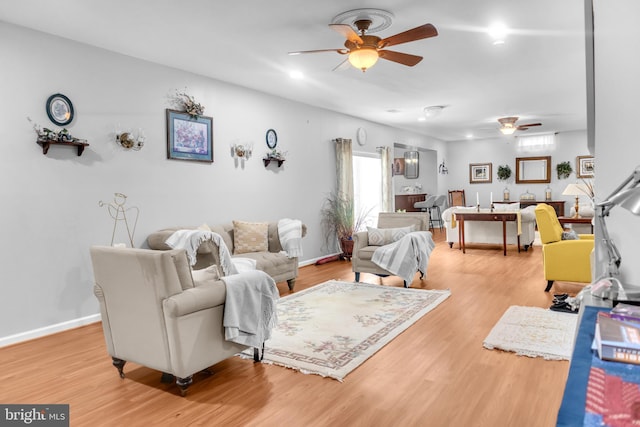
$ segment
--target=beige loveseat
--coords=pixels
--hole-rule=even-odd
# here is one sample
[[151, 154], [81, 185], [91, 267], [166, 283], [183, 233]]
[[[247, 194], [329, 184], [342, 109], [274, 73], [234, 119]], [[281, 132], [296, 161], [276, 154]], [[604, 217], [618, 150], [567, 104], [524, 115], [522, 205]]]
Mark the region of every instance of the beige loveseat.
[[[501, 221], [465, 221], [465, 244], [471, 244], [475, 243], [484, 244], [503, 244], [503, 230]], [[521, 216], [521, 228], [520, 243], [526, 251], [532, 245], [535, 238], [535, 205], [519, 210], [519, 202], [514, 204], [506, 205], [496, 204], [496, 211], [513, 211], [520, 210]], [[447, 208], [442, 214], [446, 232], [446, 240], [451, 248], [459, 239], [459, 231], [458, 226], [452, 228], [452, 218], [455, 210], [468, 210], [472, 212], [476, 211], [476, 207], [458, 207]], [[517, 224], [513, 221], [506, 222], [506, 230], [507, 244], [518, 244]]]
[[[283, 251], [278, 232], [277, 222], [268, 222], [268, 251], [235, 254], [234, 233], [234, 227], [232, 223], [220, 225], [209, 226], [210, 230], [220, 235], [223, 239], [233, 257], [251, 258], [256, 261], [256, 268], [265, 272], [277, 282], [286, 281], [290, 290], [293, 290], [298, 273], [298, 258], [289, 258]], [[204, 268], [211, 265], [220, 265], [218, 257], [218, 250], [212, 242], [206, 241], [198, 248], [197, 261], [193, 268], [195, 270]], [[157, 250], [167, 250], [172, 249], [164, 242], [176, 231], [182, 229], [194, 229], [198, 227], [173, 227], [160, 230], [149, 235], [147, 241], [149, 248]], [[302, 224], [302, 236], [306, 236], [306, 226]]]

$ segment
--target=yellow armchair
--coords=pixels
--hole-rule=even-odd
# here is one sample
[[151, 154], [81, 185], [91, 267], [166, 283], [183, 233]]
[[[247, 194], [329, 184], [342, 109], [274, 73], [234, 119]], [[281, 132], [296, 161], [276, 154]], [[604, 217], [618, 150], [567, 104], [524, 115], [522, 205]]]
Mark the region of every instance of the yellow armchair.
[[591, 283], [591, 273], [590, 257], [594, 247], [594, 234], [580, 234], [578, 240], [562, 240], [563, 227], [558, 220], [554, 208], [549, 205], [542, 203], [535, 208], [536, 220], [542, 244], [544, 272], [544, 276], [547, 283], [545, 292], [549, 292], [555, 280], [585, 283]]

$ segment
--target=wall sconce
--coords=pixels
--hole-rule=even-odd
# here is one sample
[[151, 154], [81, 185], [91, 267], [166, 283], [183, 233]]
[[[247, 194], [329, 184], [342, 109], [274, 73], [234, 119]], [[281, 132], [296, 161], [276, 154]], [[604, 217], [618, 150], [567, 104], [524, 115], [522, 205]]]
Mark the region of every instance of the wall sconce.
[[133, 150], [138, 151], [144, 146], [145, 137], [142, 129], [138, 129], [136, 136], [131, 132], [116, 132], [116, 142], [124, 148], [128, 150]]
[[442, 163], [439, 165], [438, 170], [439, 174], [448, 174], [448, 168], [446, 167], [444, 159], [443, 159]]
[[248, 160], [251, 156], [253, 147], [252, 144], [239, 144], [231, 143], [231, 153], [232, 157], [240, 159], [244, 159]]

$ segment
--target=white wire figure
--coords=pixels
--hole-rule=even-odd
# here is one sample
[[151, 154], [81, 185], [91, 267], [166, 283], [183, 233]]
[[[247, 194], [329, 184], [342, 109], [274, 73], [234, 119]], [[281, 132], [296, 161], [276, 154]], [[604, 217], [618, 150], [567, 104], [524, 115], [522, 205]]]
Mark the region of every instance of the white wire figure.
[[[139, 214], [139, 209], [135, 207], [124, 208], [126, 202], [127, 196], [121, 193], [114, 193], [114, 203], [108, 204], [102, 201], [99, 201], [99, 207], [106, 206], [110, 215], [114, 220], [114, 224], [112, 234], [111, 245], [113, 246], [118, 221], [124, 221], [128, 237], [132, 248], [134, 247], [133, 236], [134, 236]], [[135, 220], [131, 230], [127, 218], [127, 212], [131, 210], [135, 210]]]

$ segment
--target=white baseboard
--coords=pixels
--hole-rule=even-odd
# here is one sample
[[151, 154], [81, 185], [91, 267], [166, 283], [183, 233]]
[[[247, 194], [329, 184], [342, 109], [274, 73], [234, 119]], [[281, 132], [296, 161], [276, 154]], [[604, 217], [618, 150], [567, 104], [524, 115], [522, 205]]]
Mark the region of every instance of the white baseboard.
[[18, 334], [0, 338], [0, 348], [10, 345], [42, 337], [74, 328], [101, 321], [101, 317], [100, 313], [88, 316], [48, 326], [30, 331], [23, 332]]
[[315, 258], [299, 262], [299, 267], [301, 267], [314, 264], [319, 260], [332, 256], [336, 255], [340, 255], [340, 253], [336, 253], [334, 254], [330, 254], [324, 255], [320, 257]]

